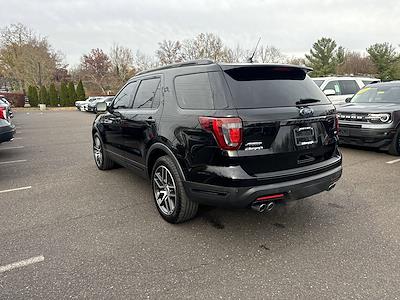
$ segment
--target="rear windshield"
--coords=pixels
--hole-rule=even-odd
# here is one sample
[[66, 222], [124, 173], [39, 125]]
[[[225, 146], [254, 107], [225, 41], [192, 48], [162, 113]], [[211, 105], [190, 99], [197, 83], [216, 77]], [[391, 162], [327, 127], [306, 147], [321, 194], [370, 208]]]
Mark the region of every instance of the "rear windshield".
[[371, 87], [366, 87], [361, 90], [352, 98], [351, 102], [354, 103], [400, 103], [400, 86], [369, 86]]
[[259, 67], [254, 66], [250, 67], [238, 67], [225, 70], [226, 78], [232, 94], [234, 105], [238, 108], [257, 108], [280, 107], [294, 106], [299, 103], [307, 103], [307, 105], [329, 104], [330, 102], [326, 97], [321, 90], [306, 74], [303, 70], [297, 68], [285, 67]]

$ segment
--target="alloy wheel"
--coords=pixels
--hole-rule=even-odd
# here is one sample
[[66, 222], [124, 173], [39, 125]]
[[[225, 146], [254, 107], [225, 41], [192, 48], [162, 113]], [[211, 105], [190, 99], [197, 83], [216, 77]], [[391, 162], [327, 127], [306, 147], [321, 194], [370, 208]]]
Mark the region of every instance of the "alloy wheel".
[[175, 211], [176, 203], [176, 185], [173, 177], [170, 171], [164, 165], [160, 165], [154, 172], [153, 181], [153, 189], [156, 202], [159, 209], [163, 214], [167, 215], [171, 215]]
[[95, 135], [94, 140], [93, 150], [95, 161], [98, 167], [101, 167], [103, 162], [103, 158], [102, 147], [100, 139], [97, 135], [96, 137]]

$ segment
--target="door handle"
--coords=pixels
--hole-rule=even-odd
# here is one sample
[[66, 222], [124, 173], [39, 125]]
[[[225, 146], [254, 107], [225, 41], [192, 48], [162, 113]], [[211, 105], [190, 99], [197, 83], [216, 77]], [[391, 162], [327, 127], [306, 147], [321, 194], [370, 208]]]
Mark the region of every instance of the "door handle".
[[108, 118], [103, 120], [103, 123], [106, 124], [111, 124], [116, 122], [120, 122], [121, 120], [121, 118], [119, 117], [111, 117], [113, 118]]

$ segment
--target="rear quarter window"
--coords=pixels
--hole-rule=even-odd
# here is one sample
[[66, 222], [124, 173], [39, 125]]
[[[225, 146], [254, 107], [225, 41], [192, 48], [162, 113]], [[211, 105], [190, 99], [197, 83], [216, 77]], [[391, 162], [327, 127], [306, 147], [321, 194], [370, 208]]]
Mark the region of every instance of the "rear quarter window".
[[178, 104], [181, 108], [186, 109], [214, 109], [213, 96], [211, 85], [208, 73], [197, 73], [193, 74], [180, 75], [175, 78], [174, 82], [176, 95]]

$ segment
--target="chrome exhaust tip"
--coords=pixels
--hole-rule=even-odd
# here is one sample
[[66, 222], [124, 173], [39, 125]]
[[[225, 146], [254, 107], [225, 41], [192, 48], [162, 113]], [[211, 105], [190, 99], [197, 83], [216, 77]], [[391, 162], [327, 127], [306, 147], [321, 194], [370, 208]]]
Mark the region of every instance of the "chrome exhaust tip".
[[327, 190], [328, 191], [332, 190], [336, 185], [336, 183], [334, 183], [330, 185], [329, 186]]
[[263, 203], [253, 203], [251, 206], [252, 209], [256, 211], [261, 213], [265, 211], [267, 208], [267, 204]]
[[274, 208], [275, 204], [274, 202], [269, 202], [266, 207], [267, 211], [270, 211]]

